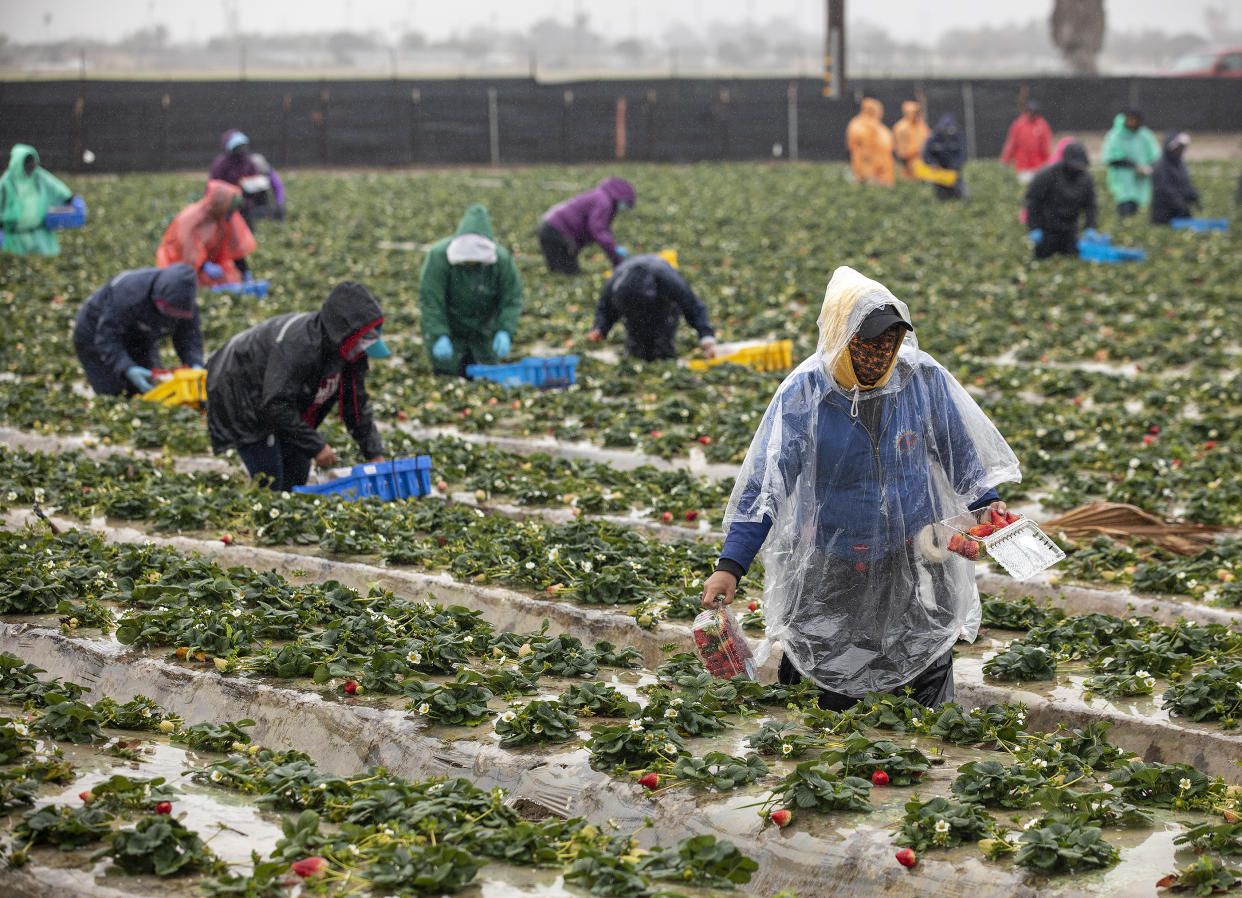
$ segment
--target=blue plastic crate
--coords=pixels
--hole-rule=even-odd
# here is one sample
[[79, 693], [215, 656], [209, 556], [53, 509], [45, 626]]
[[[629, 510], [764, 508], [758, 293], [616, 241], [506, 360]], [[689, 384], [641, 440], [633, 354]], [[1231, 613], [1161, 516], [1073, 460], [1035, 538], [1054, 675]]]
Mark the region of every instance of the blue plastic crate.
[[467, 377], [492, 381], [507, 387], [528, 385], [546, 389], [568, 386], [576, 383], [576, 366], [579, 359], [576, 355], [556, 357], [528, 357], [515, 363], [496, 365], [467, 365], [466, 370]]
[[1229, 219], [1225, 218], [1212, 219], [1190, 217], [1192, 218], [1175, 218], [1170, 221], [1170, 226], [1174, 229], [1200, 232], [1213, 231], [1227, 231], [1229, 227]]
[[69, 204], [54, 206], [50, 207], [45, 215], [44, 226], [49, 230], [80, 228], [86, 224], [87, 211], [86, 206], [81, 197], [74, 196]]
[[338, 495], [347, 500], [375, 497], [385, 501], [418, 497], [429, 494], [431, 489], [431, 456], [418, 456], [413, 458], [361, 464], [353, 467], [348, 475], [325, 483], [294, 487], [294, 492], [322, 495]]
[[261, 298], [267, 295], [270, 282], [266, 279], [212, 285], [211, 289], [216, 292], [230, 292], [257, 296]]
[[1125, 261], [1141, 261], [1146, 259], [1146, 252], [1141, 249], [1111, 246], [1111, 239], [1109, 235], [1100, 235], [1094, 240], [1080, 239], [1078, 243], [1079, 257], [1084, 260], [1108, 263], [1119, 263]]

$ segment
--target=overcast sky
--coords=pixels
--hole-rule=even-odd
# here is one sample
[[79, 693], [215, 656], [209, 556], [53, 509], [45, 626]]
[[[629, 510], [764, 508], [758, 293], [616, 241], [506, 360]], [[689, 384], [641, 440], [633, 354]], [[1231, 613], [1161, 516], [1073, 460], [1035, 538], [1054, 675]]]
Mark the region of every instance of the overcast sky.
[[[659, 38], [674, 21], [691, 26], [709, 21], [740, 24], [784, 18], [813, 33], [823, 33], [823, 0], [573, 0], [468, 0], [462, 4], [434, 0], [151, 0], [0, 0], [0, 32], [16, 43], [89, 37], [110, 41], [144, 27], [164, 23], [175, 41], [200, 40], [229, 33], [229, 9], [236, 9], [237, 26], [245, 33], [295, 32], [379, 29], [395, 39], [409, 29], [435, 40], [462, 33], [477, 24], [521, 31], [538, 19], [550, 17], [569, 24], [577, 12], [585, 13], [592, 28], [614, 37]], [[851, 0], [846, 9], [886, 27], [898, 39], [931, 42], [946, 28], [981, 24], [998, 25], [1048, 16], [1052, 0], [867, 0], [866, 4]], [[1203, 11], [1211, 5], [1233, 9], [1230, 26], [1242, 26], [1242, 6], [1235, 0], [1107, 0], [1110, 28], [1127, 29], [1148, 27], [1205, 34]]]

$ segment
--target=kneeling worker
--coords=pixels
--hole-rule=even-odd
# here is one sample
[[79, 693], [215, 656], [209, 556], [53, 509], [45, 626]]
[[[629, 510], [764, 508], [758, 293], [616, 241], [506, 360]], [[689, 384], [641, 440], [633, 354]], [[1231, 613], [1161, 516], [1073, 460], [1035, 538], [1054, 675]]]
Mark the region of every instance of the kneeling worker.
[[593, 342], [601, 342], [618, 321], [624, 322], [626, 329], [626, 353], [642, 360], [676, 359], [675, 336], [679, 318], [683, 317], [698, 334], [706, 358], [714, 358], [716, 346], [715, 332], [710, 322], [706, 306], [676, 269], [676, 255], [671, 250], [662, 255], [644, 254], [628, 258], [619, 265], [602, 288], [592, 329], [587, 336]]
[[197, 281], [195, 272], [189, 265], [178, 263], [165, 268], [149, 268], [124, 271], [92, 294], [83, 305], [76, 318], [73, 333], [75, 351], [91, 386], [98, 395], [142, 394], [152, 389], [152, 369], [160, 368], [159, 341], [170, 334], [176, 351], [184, 366], [202, 368], [203, 352], [200, 314], [196, 303]]
[[311, 461], [324, 469], [338, 464], [337, 454], [315, 430], [335, 405], [344, 423], [367, 461], [383, 461], [383, 443], [373, 420], [364, 385], [370, 358], [384, 358], [390, 354], [378, 333], [385, 318], [378, 303], [361, 284], [343, 280], [332, 289], [319, 311], [277, 315], [233, 337], [208, 359], [206, 387], [208, 400], [207, 423], [213, 450], [218, 455], [235, 448], [253, 479], [263, 475], [272, 489], [287, 490], [307, 482]]

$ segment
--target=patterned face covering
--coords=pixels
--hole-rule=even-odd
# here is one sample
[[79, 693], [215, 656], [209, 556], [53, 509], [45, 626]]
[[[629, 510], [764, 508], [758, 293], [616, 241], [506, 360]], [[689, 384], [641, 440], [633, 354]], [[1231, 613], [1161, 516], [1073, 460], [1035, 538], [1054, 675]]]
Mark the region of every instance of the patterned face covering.
[[904, 330], [900, 325], [894, 325], [872, 338], [862, 338], [857, 335], [851, 338], [848, 347], [851, 364], [860, 385], [866, 387], [873, 386], [890, 370]]

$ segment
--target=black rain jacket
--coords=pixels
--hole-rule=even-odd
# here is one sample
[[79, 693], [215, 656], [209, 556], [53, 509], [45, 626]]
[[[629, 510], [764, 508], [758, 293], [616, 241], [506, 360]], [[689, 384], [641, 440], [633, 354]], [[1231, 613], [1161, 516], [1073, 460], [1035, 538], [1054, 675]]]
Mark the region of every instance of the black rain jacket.
[[672, 359], [676, 357], [674, 338], [679, 318], [683, 317], [702, 339], [715, 334], [705, 305], [675, 269], [657, 254], [643, 254], [628, 258], [620, 264], [602, 288], [593, 327], [605, 336], [618, 321], [623, 320], [626, 328], [626, 350], [629, 355], [645, 360]]
[[74, 344], [88, 355], [93, 353], [121, 377], [134, 365], [151, 368], [159, 365], [158, 342], [169, 334], [182, 364], [200, 367], [203, 363], [203, 346], [200, 314], [196, 303], [197, 287], [196, 275], [191, 266], [179, 263], [164, 268], [156, 267], [123, 271], [90, 296], [78, 312], [73, 331]]
[[1152, 201], [1150, 209], [1150, 219], [1153, 224], [1168, 224], [1172, 219], [1192, 217], [1191, 206], [1200, 204], [1200, 196], [1191, 181], [1190, 175], [1181, 152], [1170, 150], [1169, 144], [1181, 132], [1172, 130], [1166, 135], [1162, 156], [1152, 167]]
[[1090, 171], [1087, 167], [1087, 153], [1080, 143], [1074, 142], [1065, 147], [1061, 159], [1040, 169], [1028, 186], [1025, 197], [1028, 229], [1041, 229], [1048, 232], [1077, 234], [1079, 215], [1085, 215], [1085, 228], [1096, 228], [1098, 212], [1095, 187]]
[[315, 430], [333, 407], [338, 405], [343, 422], [367, 459], [383, 454], [383, 444], [373, 420], [365, 389], [368, 358], [364, 353], [351, 362], [346, 359], [362, 335], [385, 320], [379, 304], [361, 284], [345, 280], [334, 287], [318, 312], [291, 313], [275, 316], [235, 336], [211, 356], [207, 363], [208, 427], [214, 453], [260, 443], [274, 435], [283, 443], [314, 457], [327, 443]]

